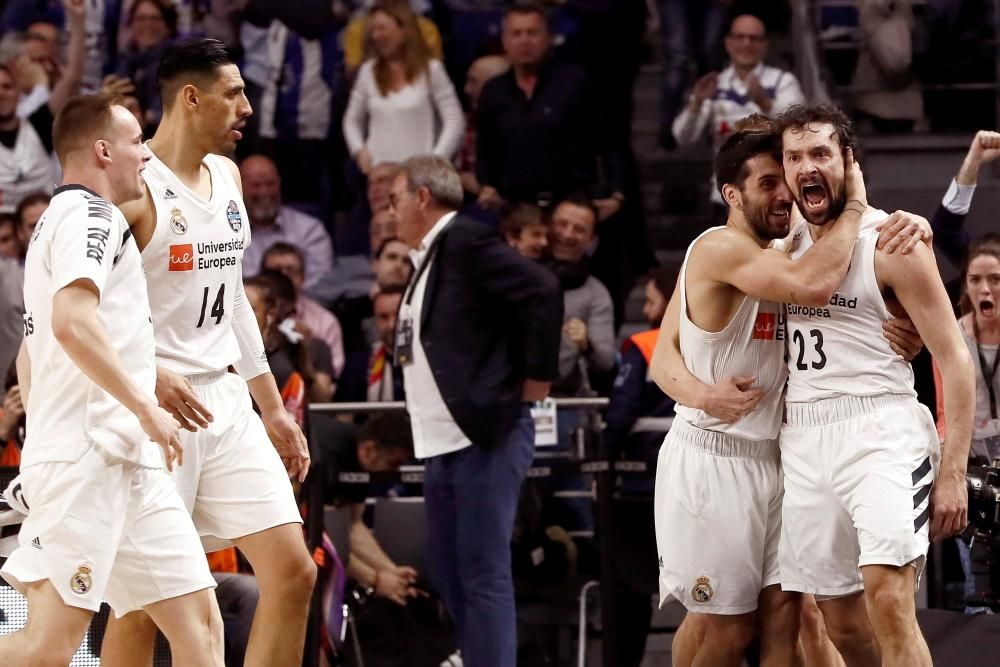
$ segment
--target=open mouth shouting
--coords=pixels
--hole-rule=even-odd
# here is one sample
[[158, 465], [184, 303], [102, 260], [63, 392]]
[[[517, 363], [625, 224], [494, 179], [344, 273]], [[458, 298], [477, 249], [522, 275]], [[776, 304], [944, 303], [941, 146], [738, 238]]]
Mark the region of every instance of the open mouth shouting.
[[979, 300], [977, 304], [981, 315], [986, 318], [991, 318], [996, 316], [996, 309], [995, 304], [991, 298], [985, 298]]
[[825, 184], [818, 176], [810, 179], [801, 181], [799, 189], [799, 198], [802, 203], [802, 212], [805, 217], [810, 218], [814, 218], [823, 214], [828, 207], [829, 194]]

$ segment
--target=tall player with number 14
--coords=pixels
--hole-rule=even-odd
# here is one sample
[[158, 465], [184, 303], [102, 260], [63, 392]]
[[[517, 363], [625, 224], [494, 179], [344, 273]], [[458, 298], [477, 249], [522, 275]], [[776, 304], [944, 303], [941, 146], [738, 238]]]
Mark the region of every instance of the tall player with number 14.
[[[268, 365], [256, 320], [243, 291], [241, 265], [243, 252], [251, 239], [238, 168], [224, 154], [231, 153], [252, 110], [244, 92], [244, 81], [221, 41], [196, 38], [178, 43], [166, 50], [157, 75], [165, 114], [148, 147], [153, 156], [144, 173], [146, 192], [142, 200], [123, 208], [142, 254], [147, 275], [156, 344], [158, 400], [184, 427], [185, 465], [173, 475], [208, 551], [234, 543], [253, 565], [260, 593], [244, 664], [271, 667], [301, 664], [309, 601], [316, 574], [303, 539], [299, 516], [288, 475], [304, 479], [310, 462], [304, 436], [284, 408]], [[103, 646], [102, 665], [150, 664], [154, 628], [148, 617], [134, 613], [111, 623]], [[252, 411], [250, 395], [260, 408], [260, 418]], [[239, 375], [226, 372], [233, 365]]]

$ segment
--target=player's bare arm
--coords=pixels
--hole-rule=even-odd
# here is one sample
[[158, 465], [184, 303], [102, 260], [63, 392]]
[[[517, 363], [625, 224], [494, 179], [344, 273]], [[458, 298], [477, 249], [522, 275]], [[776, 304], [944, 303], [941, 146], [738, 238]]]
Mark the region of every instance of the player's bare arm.
[[310, 456], [307, 442], [299, 426], [286, 410], [279, 394], [273, 374], [267, 372], [247, 381], [250, 393], [260, 410], [262, 422], [272, 443], [278, 452], [290, 476], [304, 482], [310, 466]]
[[[99, 296], [95, 285], [89, 279], [79, 279], [59, 290], [53, 297], [52, 314], [52, 333], [70, 358], [86, 376], [118, 401], [138, 418], [141, 426], [151, 440], [163, 449], [168, 469], [172, 470], [174, 460], [182, 464], [182, 446], [178, 436], [178, 423], [164, 410], [151, 401], [131, 379], [97, 315]], [[96, 355], [93, 350], [102, 350]]]
[[728, 229], [708, 235], [692, 249], [689, 265], [698, 277], [734, 287], [746, 295], [771, 301], [810, 306], [826, 305], [845, 277], [859, 230], [861, 216], [868, 206], [862, 171], [848, 151], [845, 176], [848, 201], [830, 232], [818, 241], [797, 262], [784, 252], [762, 247], [747, 234], [735, 229]]
[[138, 248], [142, 252], [151, 240], [156, 227], [156, 212], [152, 194], [148, 185], [144, 185], [144, 196], [136, 200], [122, 203], [117, 205], [127, 220]]
[[876, 253], [875, 265], [880, 287], [891, 291], [909, 315], [940, 368], [945, 396], [945, 414], [948, 425], [939, 472], [931, 494], [931, 512], [930, 539], [940, 540], [960, 532], [967, 523], [967, 508], [968, 502], [965, 476], [970, 445], [975, 407], [975, 385], [973, 364], [939, 275], [933, 253], [922, 244], [918, 244], [909, 255]]
[[758, 404], [764, 393], [762, 389], [750, 387], [756, 379], [752, 377], [731, 377], [720, 383], [712, 385], [704, 383], [690, 373], [681, 355], [679, 333], [680, 299], [678, 282], [664, 316], [651, 362], [651, 375], [659, 387], [678, 403], [701, 410], [713, 417], [728, 423], [734, 423], [751, 412]]

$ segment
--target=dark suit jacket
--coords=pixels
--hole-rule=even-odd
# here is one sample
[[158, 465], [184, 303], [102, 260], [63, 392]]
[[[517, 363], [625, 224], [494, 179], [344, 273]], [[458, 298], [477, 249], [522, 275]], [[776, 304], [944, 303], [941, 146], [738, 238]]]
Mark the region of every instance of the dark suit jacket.
[[527, 378], [549, 382], [556, 378], [563, 317], [563, 298], [556, 278], [549, 270], [524, 257], [506, 243], [489, 227], [459, 214], [441, 234], [428, 276], [421, 312], [420, 341], [445, 404], [460, 429], [476, 445], [489, 447], [502, 442], [521, 412], [523, 381]]

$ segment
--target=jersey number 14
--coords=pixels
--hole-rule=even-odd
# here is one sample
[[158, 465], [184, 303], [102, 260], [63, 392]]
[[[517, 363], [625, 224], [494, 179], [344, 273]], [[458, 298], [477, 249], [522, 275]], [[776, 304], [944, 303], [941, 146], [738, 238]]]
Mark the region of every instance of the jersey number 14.
[[[214, 317], [216, 326], [222, 321], [224, 314], [224, 299], [225, 285], [223, 282], [220, 286], [209, 313], [209, 317]], [[206, 312], [208, 305], [210, 286], [205, 286], [203, 294], [203, 300], [199, 320], [197, 324], [197, 328], [203, 327], [206, 317]]]

